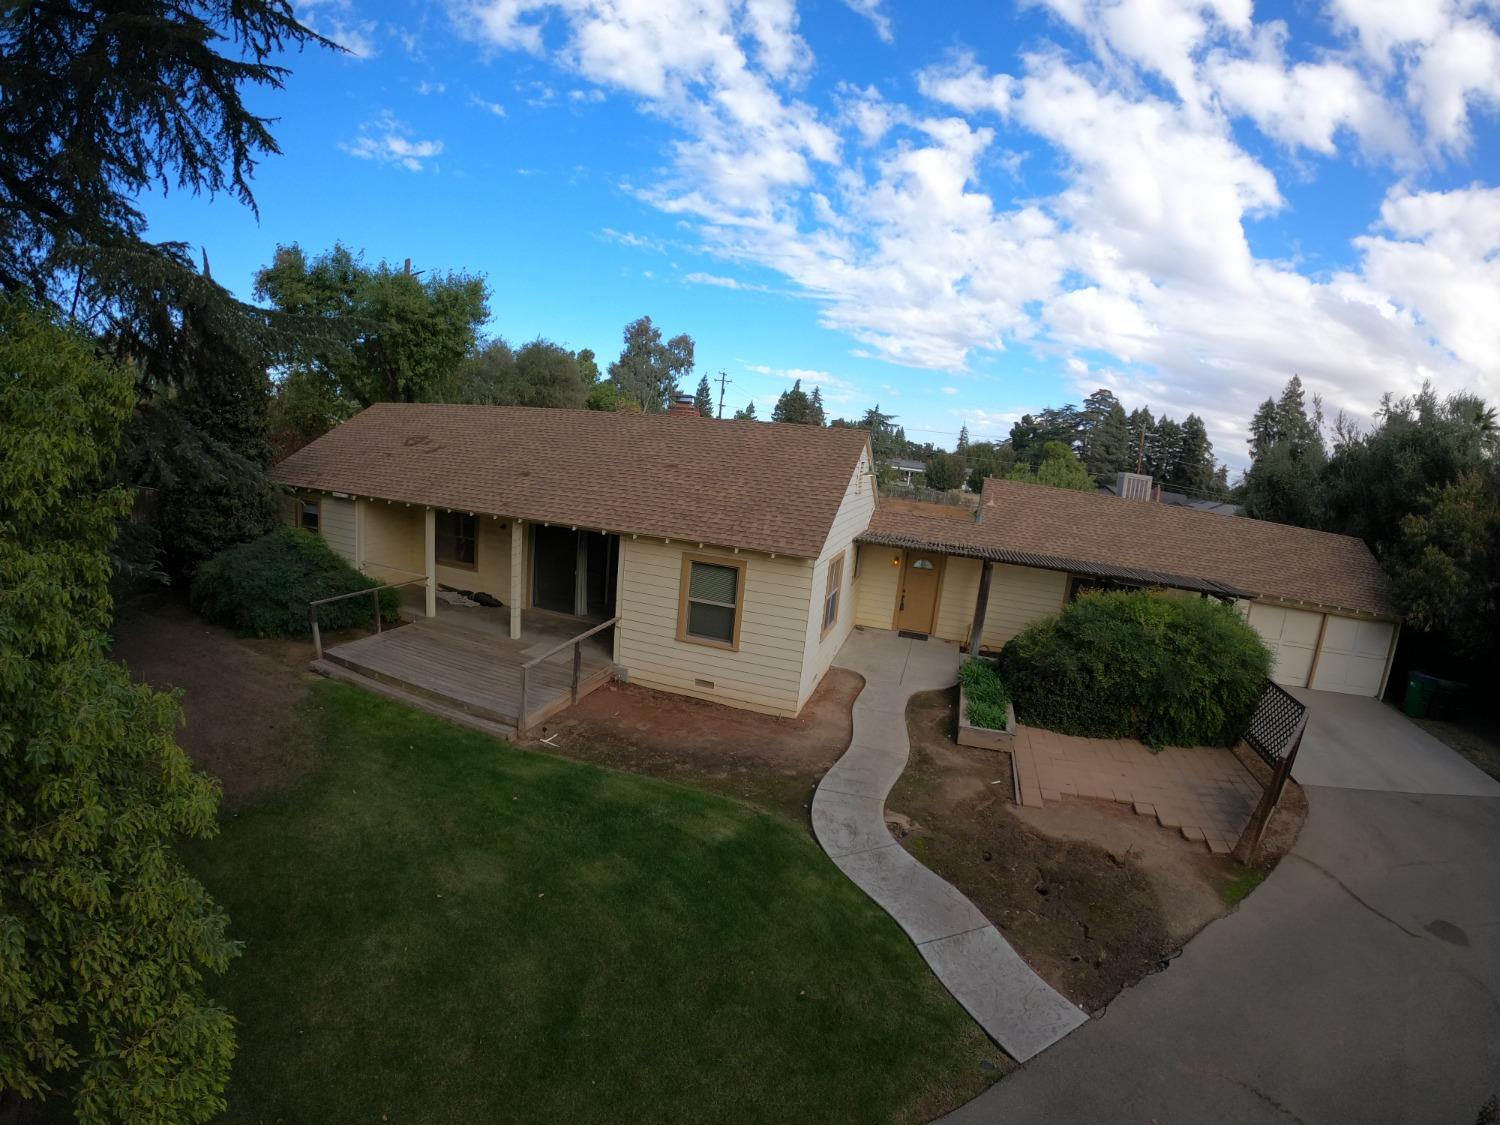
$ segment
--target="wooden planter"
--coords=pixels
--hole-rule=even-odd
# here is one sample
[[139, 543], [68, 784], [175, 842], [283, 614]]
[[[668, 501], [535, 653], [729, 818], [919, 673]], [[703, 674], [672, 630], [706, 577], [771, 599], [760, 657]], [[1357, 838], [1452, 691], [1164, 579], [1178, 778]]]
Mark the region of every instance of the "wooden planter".
[[1013, 704], [1008, 701], [1006, 709], [1006, 725], [1003, 730], [973, 726], [967, 720], [967, 698], [961, 684], [957, 724], [957, 741], [960, 745], [995, 750], [1011, 751], [1013, 745], [1016, 722]]

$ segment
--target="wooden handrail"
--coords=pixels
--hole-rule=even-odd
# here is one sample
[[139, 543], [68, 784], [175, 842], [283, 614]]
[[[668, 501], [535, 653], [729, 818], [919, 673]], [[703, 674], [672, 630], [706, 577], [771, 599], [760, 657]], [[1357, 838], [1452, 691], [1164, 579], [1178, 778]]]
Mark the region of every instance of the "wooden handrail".
[[382, 631], [381, 615], [378, 596], [381, 591], [428, 581], [425, 575], [416, 578], [353, 591], [343, 594], [309, 601], [309, 619], [315, 647], [315, 659], [321, 660], [323, 655], [319, 617], [319, 610], [322, 605], [355, 597], [368, 595], [372, 597], [374, 625], [377, 634]]
[[582, 665], [581, 642], [619, 623], [619, 617], [615, 616], [570, 639], [564, 641], [522, 665], [521, 672], [520, 694], [516, 728], [517, 737], [523, 737], [528, 729], [527, 716], [527, 705], [530, 669], [571, 645], [573, 649], [571, 688], [571, 702], [577, 704]]
[[523, 669], [528, 669], [540, 663], [568, 646], [576, 644], [618, 623], [620, 617], [616, 616], [609, 619], [572, 638], [565, 640], [542, 654], [523, 664]]

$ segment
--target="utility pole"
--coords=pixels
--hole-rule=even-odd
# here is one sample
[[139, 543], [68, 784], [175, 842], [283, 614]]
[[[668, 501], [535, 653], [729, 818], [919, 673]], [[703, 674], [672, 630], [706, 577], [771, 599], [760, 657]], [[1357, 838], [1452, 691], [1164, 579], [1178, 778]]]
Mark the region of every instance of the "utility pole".
[[717, 418], [722, 420], [725, 393], [725, 389], [728, 382], [732, 381], [727, 378], [727, 374], [721, 368], [717, 381], [720, 387]]

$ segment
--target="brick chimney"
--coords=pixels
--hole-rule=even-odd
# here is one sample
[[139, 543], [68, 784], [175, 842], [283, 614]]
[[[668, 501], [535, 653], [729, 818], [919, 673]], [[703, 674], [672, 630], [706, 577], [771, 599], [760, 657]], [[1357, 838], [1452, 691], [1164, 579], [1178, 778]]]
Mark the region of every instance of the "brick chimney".
[[680, 393], [674, 396], [667, 413], [673, 415], [699, 416], [693, 394]]

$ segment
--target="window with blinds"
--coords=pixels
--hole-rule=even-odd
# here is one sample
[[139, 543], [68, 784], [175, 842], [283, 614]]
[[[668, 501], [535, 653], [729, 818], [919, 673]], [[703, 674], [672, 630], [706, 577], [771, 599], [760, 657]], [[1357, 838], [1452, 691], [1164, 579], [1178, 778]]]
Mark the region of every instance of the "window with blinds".
[[305, 530], [316, 533], [320, 528], [320, 499], [302, 499], [300, 503], [299, 524]]
[[826, 635], [837, 622], [840, 608], [844, 559], [842, 552], [829, 563], [826, 582], [822, 624], [822, 634]]
[[477, 564], [477, 521], [474, 515], [454, 512], [437, 512], [435, 519], [435, 560], [444, 564], [475, 568]]
[[737, 647], [744, 563], [721, 563], [689, 558], [684, 560], [684, 584], [679, 625], [679, 638], [733, 648]]

